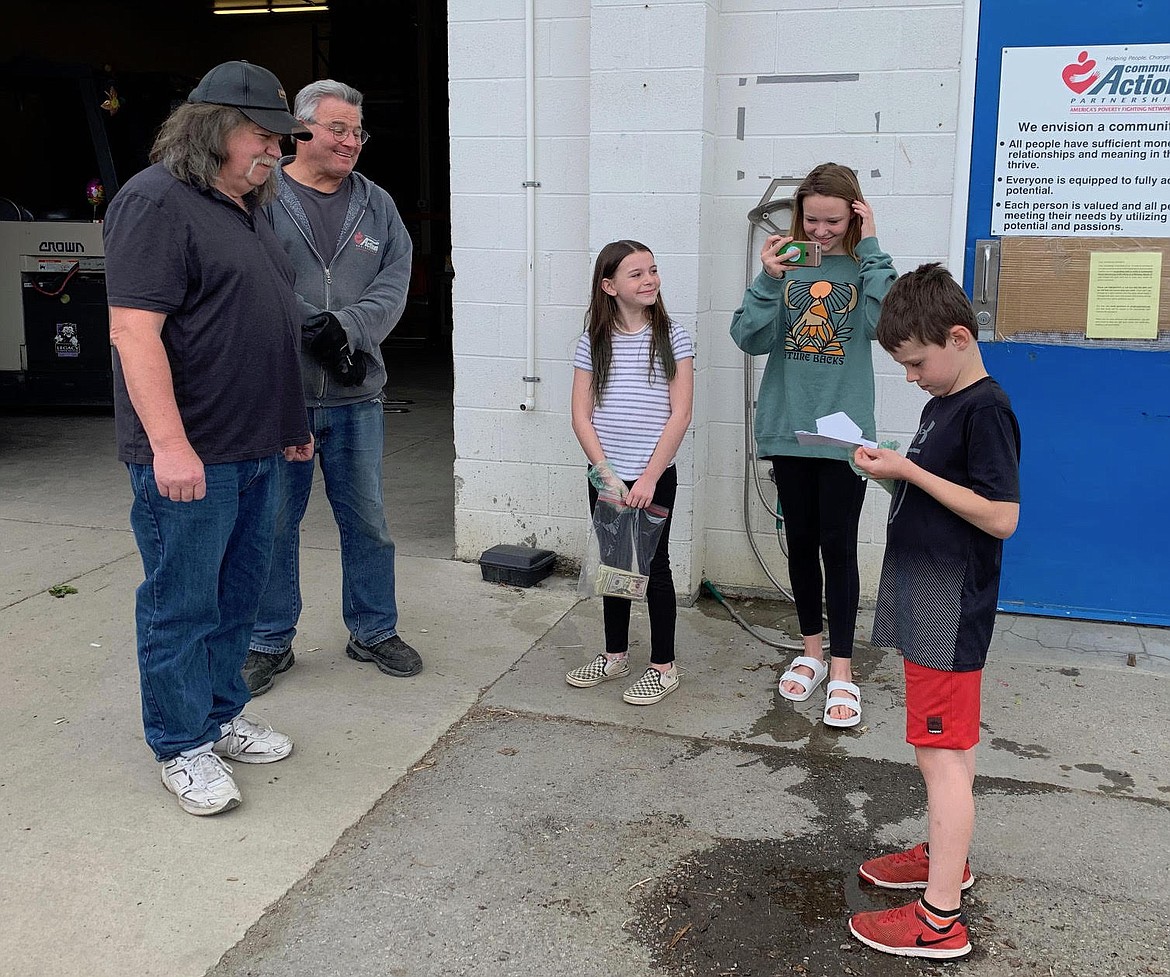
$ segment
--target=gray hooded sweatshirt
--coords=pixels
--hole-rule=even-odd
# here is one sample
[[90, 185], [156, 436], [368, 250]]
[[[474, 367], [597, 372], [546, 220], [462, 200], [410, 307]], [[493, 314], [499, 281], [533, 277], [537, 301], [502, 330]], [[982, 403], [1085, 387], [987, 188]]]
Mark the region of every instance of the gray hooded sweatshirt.
[[[336, 382], [313, 357], [301, 351], [301, 366], [306, 403], [310, 407], [332, 407], [372, 400], [382, 395], [387, 376], [380, 345], [397, 324], [405, 308], [411, 273], [412, 242], [390, 194], [356, 171], [349, 175], [352, 192], [338, 242], [317, 242], [298, 197], [278, 169], [278, 199], [264, 208], [295, 270], [295, 286], [303, 322], [322, 310], [334, 313], [347, 335], [352, 354], [366, 357], [367, 375], [361, 386], [347, 387]], [[292, 156], [282, 159], [281, 166], [294, 160]]]

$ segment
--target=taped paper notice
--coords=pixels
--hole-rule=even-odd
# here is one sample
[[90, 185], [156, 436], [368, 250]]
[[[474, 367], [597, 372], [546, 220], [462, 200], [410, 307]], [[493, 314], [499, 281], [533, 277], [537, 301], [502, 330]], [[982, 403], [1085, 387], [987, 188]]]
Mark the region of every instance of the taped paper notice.
[[1162, 252], [1091, 252], [1086, 337], [1113, 339], [1157, 339], [1161, 276]]

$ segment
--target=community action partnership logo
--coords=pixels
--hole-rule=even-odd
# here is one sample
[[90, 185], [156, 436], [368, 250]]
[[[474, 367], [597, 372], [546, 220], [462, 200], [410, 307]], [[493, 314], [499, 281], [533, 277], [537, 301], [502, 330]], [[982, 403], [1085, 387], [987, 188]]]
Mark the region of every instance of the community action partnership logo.
[[1119, 109], [1161, 111], [1170, 109], [1170, 58], [1161, 57], [1152, 63], [1148, 59], [1137, 63], [1116, 63], [1102, 75], [1095, 59], [1086, 51], [1081, 51], [1077, 59], [1062, 69], [1063, 84], [1074, 94], [1069, 103], [1072, 111], [1090, 111], [1116, 105]]

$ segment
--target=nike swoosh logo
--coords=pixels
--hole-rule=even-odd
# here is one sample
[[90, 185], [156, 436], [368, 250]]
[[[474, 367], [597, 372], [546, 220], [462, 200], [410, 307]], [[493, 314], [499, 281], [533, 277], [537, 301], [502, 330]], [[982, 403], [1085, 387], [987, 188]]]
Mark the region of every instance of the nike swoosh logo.
[[945, 942], [951, 938], [951, 933], [938, 939], [930, 940], [924, 940], [920, 934], [916, 938], [916, 946], [925, 948], [937, 945]]

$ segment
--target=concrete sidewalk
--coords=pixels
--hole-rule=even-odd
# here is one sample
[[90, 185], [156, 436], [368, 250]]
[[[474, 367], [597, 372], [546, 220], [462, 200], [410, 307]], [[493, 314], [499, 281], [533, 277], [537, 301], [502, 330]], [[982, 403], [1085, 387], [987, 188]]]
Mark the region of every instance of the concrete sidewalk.
[[976, 949], [963, 963], [942, 965], [875, 954], [848, 938], [845, 921], [852, 911], [898, 905], [913, 896], [860, 886], [855, 866], [880, 850], [912, 845], [925, 836], [923, 787], [903, 738], [899, 662], [894, 654], [863, 654], [859, 666], [867, 716], [863, 730], [831, 731], [819, 723], [820, 702], [793, 707], [774, 696], [776, 655], [721, 618], [714, 604], [680, 610], [682, 686], [652, 709], [624, 706], [618, 681], [588, 691], [568, 688], [562, 676], [595, 646], [602, 624], [593, 602], [575, 606], [468, 713], [211, 972], [216, 977], [527, 975], [788, 975], [831, 977], [962, 972], [987, 977], [1027, 974], [1123, 977], [1170, 973], [1164, 926], [1167, 909], [1165, 846], [1170, 837], [1165, 761], [1166, 674], [1109, 665], [1034, 662], [1017, 649], [989, 667], [973, 866], [979, 881], [965, 898]]
[[[344, 657], [336, 537], [320, 491], [315, 492], [302, 546], [306, 599], [295, 667], [249, 710], [294, 737], [297, 752], [279, 766], [235, 766], [245, 804], [220, 818], [194, 819], [177, 808], [142, 740], [131, 606], [142, 570], [127, 524], [126, 473], [113, 458], [110, 418], [0, 418], [0, 686], [4, 691], [0, 720], [0, 975], [284, 975], [733, 974], [878, 975], [931, 972], [928, 965], [862, 952], [843, 929], [850, 907], [889, 904], [856, 884], [856, 862], [884, 847], [916, 842], [924, 833], [922, 788], [903, 738], [899, 661], [888, 653], [858, 653], [866, 721], [860, 730], [830, 731], [820, 724], [818, 699], [794, 707], [773, 693], [783, 655], [752, 637], [711, 600], [679, 611], [680, 690], [658, 706], [638, 710], [621, 703], [619, 683], [579, 691], [564, 684], [563, 671], [589, 657], [601, 638], [599, 608], [560, 577], [526, 590], [483, 583], [477, 566], [453, 562], [441, 513], [451, 506], [403, 477], [450, 448], [449, 435], [417, 392], [414, 413], [388, 416], [388, 507], [398, 545], [402, 634], [423, 653], [427, 668], [414, 680], [394, 680]], [[1169, 814], [1170, 631], [1009, 616], [1002, 619], [986, 677], [972, 914], [978, 945], [963, 969], [974, 974], [1170, 974], [1164, 931]], [[762, 626], [784, 628], [783, 608], [760, 603], [742, 610]], [[646, 657], [645, 618], [637, 612], [635, 660]], [[61, 583], [78, 592], [54, 599], [47, 590]]]

